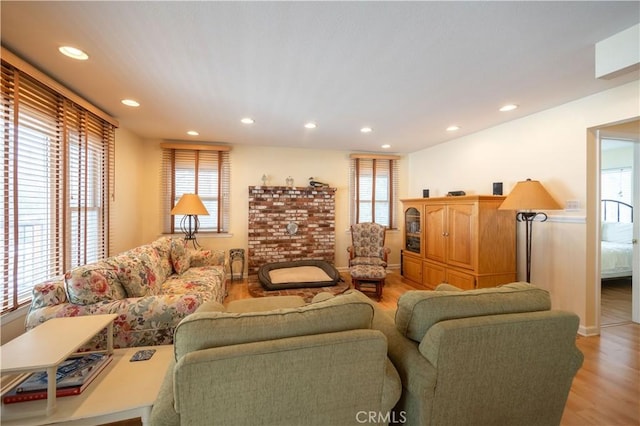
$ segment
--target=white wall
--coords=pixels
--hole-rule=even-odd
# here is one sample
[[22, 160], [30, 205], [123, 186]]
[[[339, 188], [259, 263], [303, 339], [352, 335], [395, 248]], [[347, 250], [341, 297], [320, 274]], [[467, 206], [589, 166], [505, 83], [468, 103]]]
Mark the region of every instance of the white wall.
[[[347, 248], [350, 243], [348, 191], [349, 179], [349, 152], [341, 151], [234, 145], [230, 153], [231, 163], [231, 204], [230, 237], [209, 237], [202, 235], [198, 237], [199, 244], [207, 248], [215, 248], [227, 251], [231, 248], [247, 248], [248, 210], [248, 186], [262, 185], [261, 177], [265, 174], [270, 177], [269, 185], [285, 185], [285, 181], [288, 176], [293, 177], [295, 186], [306, 186], [311, 176], [336, 188], [336, 267], [340, 269], [347, 267]], [[160, 193], [161, 149], [159, 140], [147, 140], [144, 148], [145, 168], [143, 185], [145, 190], [142, 196], [145, 208], [140, 210], [143, 231], [140, 243], [152, 241], [160, 235], [162, 228], [161, 218], [159, 212], [161, 200]], [[391, 265], [399, 265], [400, 259], [401, 234], [396, 230], [387, 233], [387, 244], [392, 250], [389, 261]], [[400, 195], [406, 194], [406, 161], [401, 160], [399, 164], [400, 174]]]
[[[408, 190], [409, 197], [419, 197], [423, 188], [430, 188], [432, 196], [443, 196], [450, 190], [463, 190], [470, 194], [491, 194], [493, 182], [503, 182], [506, 195], [518, 181], [528, 178], [540, 181], [563, 206], [567, 200], [578, 200], [581, 210], [571, 212], [561, 211], [548, 212], [550, 220], [544, 223], [537, 222], [533, 225], [532, 282], [551, 291], [553, 308], [573, 311], [581, 317], [581, 328], [586, 329], [593, 327], [593, 315], [587, 315], [587, 310], [593, 303], [594, 294], [587, 290], [586, 244], [591, 244], [587, 239], [586, 207], [587, 197], [587, 129], [605, 124], [640, 116], [640, 85], [637, 81], [550, 109], [408, 155], [408, 171], [410, 178]], [[518, 228], [518, 261], [519, 279], [524, 280], [524, 228]]]

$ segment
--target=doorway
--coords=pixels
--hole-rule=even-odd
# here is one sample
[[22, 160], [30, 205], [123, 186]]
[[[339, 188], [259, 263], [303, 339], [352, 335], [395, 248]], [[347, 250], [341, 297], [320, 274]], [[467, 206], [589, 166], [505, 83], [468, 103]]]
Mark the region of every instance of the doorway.
[[634, 166], [634, 139], [602, 137], [600, 141], [600, 192], [601, 208], [600, 227], [601, 233], [600, 304], [600, 326], [604, 327], [624, 324], [632, 322], [633, 275], [639, 272], [633, 270], [633, 225], [634, 195], [634, 172], [638, 170], [636, 162]]
[[[599, 238], [598, 251], [600, 277], [597, 287], [598, 293], [596, 311], [599, 319], [598, 323], [600, 327], [623, 324], [632, 321], [640, 324], [640, 250], [638, 244], [640, 208], [640, 119], [635, 121], [599, 128], [597, 141], [599, 149], [598, 174], [598, 199], [599, 225], [597, 234]], [[604, 246], [610, 244], [614, 246], [614, 258], [609, 254], [610, 248]], [[612, 203], [602, 202], [603, 199], [612, 199]]]

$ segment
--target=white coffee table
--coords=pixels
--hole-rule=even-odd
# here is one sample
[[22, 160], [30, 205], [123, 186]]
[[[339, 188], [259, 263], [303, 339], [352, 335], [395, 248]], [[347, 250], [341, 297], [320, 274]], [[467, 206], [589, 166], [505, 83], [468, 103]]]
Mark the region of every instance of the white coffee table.
[[0, 374], [15, 373], [28, 373], [40, 371], [46, 371], [48, 375], [48, 394], [46, 410], [48, 416], [56, 410], [56, 370], [59, 365], [102, 330], [107, 329], [107, 353], [113, 353], [113, 322], [117, 315], [113, 314], [75, 317], [54, 318], [30, 330], [4, 345], [0, 346]]
[[[2, 405], [2, 426], [17, 425], [25, 426], [58, 423], [77, 425], [95, 425], [141, 417], [143, 424], [147, 424], [152, 406], [157, 396], [170, 362], [173, 358], [173, 345], [168, 345], [128, 348], [114, 350], [113, 359], [110, 363], [80, 395], [57, 398], [57, 410], [49, 415], [8, 420], [8, 418], [31, 412], [43, 411], [47, 401], [36, 401]], [[155, 353], [150, 360], [133, 362], [128, 361], [135, 352], [144, 349], [156, 349]]]

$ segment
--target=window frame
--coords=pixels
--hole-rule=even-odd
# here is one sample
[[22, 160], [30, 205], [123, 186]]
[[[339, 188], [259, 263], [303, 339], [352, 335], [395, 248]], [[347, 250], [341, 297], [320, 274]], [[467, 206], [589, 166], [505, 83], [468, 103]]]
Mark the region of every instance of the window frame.
[[[387, 227], [389, 229], [398, 229], [398, 198], [399, 156], [363, 154], [351, 154], [350, 159], [349, 176], [350, 224], [373, 221]], [[365, 218], [361, 217], [361, 207], [363, 203], [370, 205], [371, 215]], [[386, 175], [386, 188], [380, 192], [378, 176]], [[385, 206], [385, 214], [376, 216], [376, 211], [380, 211], [380, 205]], [[388, 222], [382, 223], [378, 222], [381, 216], [388, 218]], [[363, 190], [371, 196], [366, 199], [361, 198]], [[380, 200], [380, 193], [386, 195], [386, 200]], [[368, 185], [363, 185], [363, 179], [369, 179]], [[363, 175], [365, 168], [367, 175]]]

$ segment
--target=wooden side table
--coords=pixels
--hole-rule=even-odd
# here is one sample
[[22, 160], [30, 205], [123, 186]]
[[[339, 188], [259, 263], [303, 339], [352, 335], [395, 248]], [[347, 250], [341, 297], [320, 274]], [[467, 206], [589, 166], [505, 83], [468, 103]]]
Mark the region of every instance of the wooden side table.
[[241, 262], [241, 267], [239, 275], [241, 281], [242, 280], [244, 271], [245, 261], [245, 250], [241, 248], [233, 248], [235, 249], [230, 249], [229, 254], [229, 261], [231, 276], [231, 281], [235, 280], [234, 275], [234, 264], [236, 261]]

